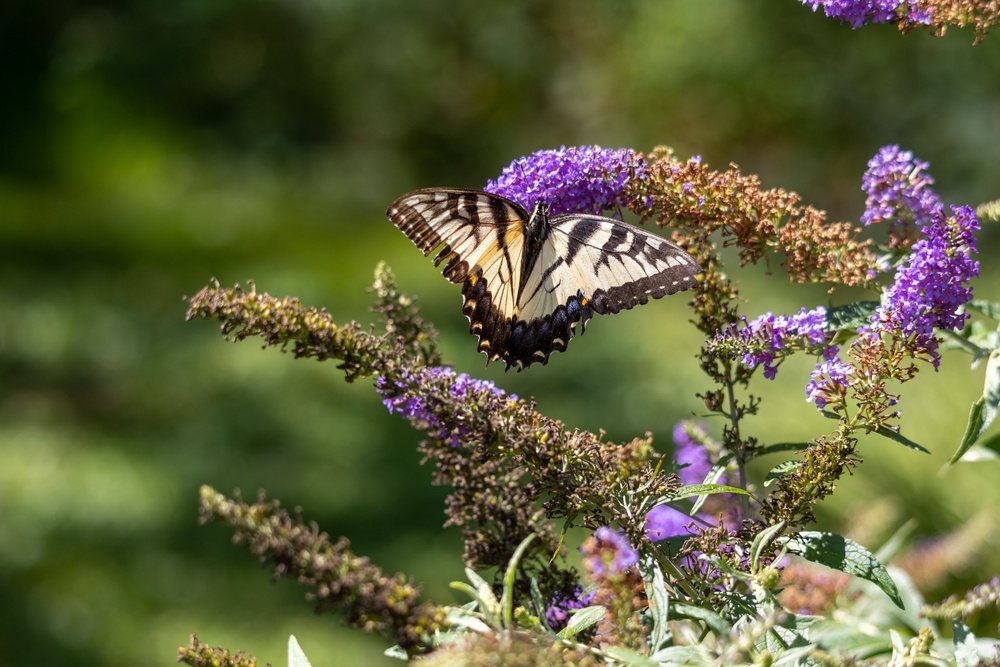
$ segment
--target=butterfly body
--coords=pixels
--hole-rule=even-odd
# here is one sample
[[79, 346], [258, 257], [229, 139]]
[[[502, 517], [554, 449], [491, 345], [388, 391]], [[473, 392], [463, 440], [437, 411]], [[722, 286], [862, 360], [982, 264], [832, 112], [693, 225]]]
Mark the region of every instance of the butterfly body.
[[550, 217], [545, 203], [536, 204], [531, 214], [513, 201], [482, 191], [458, 189], [427, 189], [414, 191], [397, 199], [387, 210], [388, 218], [427, 255], [440, 246], [434, 265], [445, 263], [443, 274], [450, 282], [463, 284], [463, 312], [470, 321], [470, 332], [479, 338], [478, 349], [490, 358], [522, 369], [534, 363], [546, 363], [552, 351], [565, 351], [578, 323], [583, 328], [594, 313], [611, 314], [694, 286], [699, 266], [693, 258], [676, 245], [656, 235], [623, 222], [593, 215], [573, 214]]

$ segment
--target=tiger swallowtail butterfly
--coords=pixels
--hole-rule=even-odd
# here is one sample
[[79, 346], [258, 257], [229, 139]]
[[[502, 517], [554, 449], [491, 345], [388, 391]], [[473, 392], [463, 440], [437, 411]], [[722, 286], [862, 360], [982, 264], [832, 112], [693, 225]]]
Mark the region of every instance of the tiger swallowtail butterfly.
[[470, 321], [470, 332], [478, 337], [478, 350], [495, 359], [522, 369], [534, 363], [546, 364], [551, 352], [565, 350], [579, 322], [582, 332], [593, 313], [612, 314], [695, 286], [700, 267], [694, 258], [672, 242], [630, 224], [596, 215], [570, 214], [549, 217], [547, 204], [537, 203], [530, 215], [521, 205], [502, 197], [474, 189], [420, 189], [398, 198], [387, 210], [387, 217], [427, 256], [440, 246], [434, 265], [446, 263], [442, 273], [450, 282], [463, 284], [463, 313]]

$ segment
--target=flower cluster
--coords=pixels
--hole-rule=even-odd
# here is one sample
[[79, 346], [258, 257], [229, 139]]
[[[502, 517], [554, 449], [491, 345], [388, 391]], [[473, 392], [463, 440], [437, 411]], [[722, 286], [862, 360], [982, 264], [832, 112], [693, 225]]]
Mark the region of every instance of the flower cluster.
[[861, 218], [863, 224], [870, 225], [885, 221], [890, 223], [890, 245], [895, 248], [908, 248], [916, 238], [916, 232], [936, 218], [942, 206], [940, 199], [930, 187], [935, 181], [926, 171], [928, 163], [915, 158], [912, 152], [900, 150], [896, 145], [883, 146], [868, 163], [868, 168], [864, 174], [862, 188], [866, 193], [866, 209]]
[[960, 310], [972, 297], [971, 280], [979, 274], [979, 263], [970, 256], [976, 252], [974, 233], [979, 229], [978, 220], [970, 206], [952, 207], [953, 216], [946, 218], [942, 211], [922, 230], [924, 237], [914, 245], [907, 262], [899, 269], [883, 303], [872, 316], [870, 326], [859, 329], [859, 339], [875, 339], [884, 334], [911, 341], [912, 352], [931, 361], [937, 370], [940, 360], [934, 329], [957, 330], [963, 327], [968, 315]]
[[464, 373], [458, 374], [446, 367], [426, 367], [413, 372], [404, 369], [400, 371], [395, 379], [391, 380], [385, 375], [379, 376], [376, 381], [376, 388], [383, 397], [382, 401], [390, 413], [397, 413], [412, 422], [424, 424], [423, 428], [430, 436], [448, 443], [453, 447], [458, 447], [469, 432], [468, 426], [460, 422], [454, 425], [447, 425], [429, 403], [429, 396], [411, 391], [412, 387], [426, 386], [432, 383], [436, 384], [441, 382], [450, 383], [449, 393], [452, 397], [460, 399], [471, 397], [475, 393], [487, 391], [500, 398], [506, 397], [515, 402], [519, 399], [515, 394], [508, 395], [489, 381], [475, 379]]
[[[712, 467], [711, 453], [717, 455], [721, 445], [709, 437], [703, 424], [688, 420], [682, 420], [675, 425], [673, 432], [675, 445], [674, 460], [681, 466], [678, 475], [684, 485], [701, 484], [705, 481]], [[647, 539], [653, 542], [660, 541], [673, 536], [688, 534], [687, 528], [696, 519], [679, 510], [665, 504], [655, 506], [646, 513], [644, 529]], [[696, 518], [706, 524], [712, 523], [715, 511], [722, 514], [723, 522], [728, 528], [739, 523], [739, 511], [730, 494], [713, 495], [705, 505], [705, 510], [697, 514]], [[729, 483], [724, 472], [714, 482], [721, 484]]]
[[810, 349], [824, 344], [828, 338], [826, 312], [822, 306], [807, 311], [804, 307], [793, 316], [775, 315], [770, 311], [750, 321], [743, 317], [743, 327], [734, 323], [707, 342], [710, 351], [724, 350], [732, 357], [739, 357], [743, 364], [751, 368], [762, 365], [765, 377], [773, 380], [776, 376], [778, 362], [790, 352], [797, 349]]
[[610, 527], [604, 526], [595, 531], [593, 538], [589, 540], [581, 547], [581, 552], [585, 553], [584, 567], [591, 575], [598, 579], [621, 574], [638, 563], [638, 552], [629, 543], [624, 535]]
[[625, 188], [631, 179], [645, 180], [646, 163], [642, 155], [630, 149], [605, 149], [598, 146], [582, 146], [552, 150], [540, 150], [513, 162], [504, 169], [496, 181], [490, 180], [484, 190], [513, 200], [530, 210], [536, 202], [546, 202], [552, 214], [582, 212], [598, 214], [604, 211], [616, 211], [626, 205]]
[[594, 597], [594, 591], [585, 591], [582, 586], [576, 586], [572, 593], [556, 592], [546, 610], [545, 616], [550, 627], [558, 630], [565, 626], [569, 618], [571, 611], [578, 610], [590, 605]]
[[816, 366], [810, 377], [810, 381], [806, 387], [807, 401], [816, 403], [817, 408], [822, 409], [829, 405], [833, 405], [835, 410], [845, 403], [847, 391], [851, 384], [851, 376], [854, 371], [852, 366], [841, 361], [838, 355], [839, 350], [838, 346], [832, 346], [824, 352], [826, 360]]
[[851, 24], [854, 29], [868, 23], [894, 23], [904, 19], [914, 23], [926, 24], [930, 22], [930, 12], [919, 8], [913, 3], [902, 0], [800, 0], [803, 4], [809, 7], [814, 11], [822, 7], [827, 16]]

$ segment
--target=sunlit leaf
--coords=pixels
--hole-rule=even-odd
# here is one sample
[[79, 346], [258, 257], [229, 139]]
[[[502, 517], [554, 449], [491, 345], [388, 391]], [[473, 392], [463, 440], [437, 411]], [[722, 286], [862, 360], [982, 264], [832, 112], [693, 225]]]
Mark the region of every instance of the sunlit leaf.
[[785, 538], [785, 543], [790, 551], [806, 559], [844, 572], [871, 582], [881, 589], [898, 607], [903, 608], [903, 603], [896, 586], [885, 567], [863, 546], [845, 537], [830, 533], [815, 531], [803, 531]]
[[989, 360], [986, 366], [983, 395], [972, 404], [965, 433], [957, 450], [950, 460], [951, 464], [958, 462], [989, 427], [996, 418], [1000, 404], [1000, 350], [994, 350], [990, 355]]

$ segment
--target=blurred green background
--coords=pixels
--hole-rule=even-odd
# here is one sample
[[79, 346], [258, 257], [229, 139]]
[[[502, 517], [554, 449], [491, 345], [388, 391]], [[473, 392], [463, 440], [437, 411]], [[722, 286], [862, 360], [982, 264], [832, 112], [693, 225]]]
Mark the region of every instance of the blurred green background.
[[[338, 618], [314, 616], [295, 584], [270, 580], [221, 526], [197, 527], [196, 488], [206, 482], [224, 491], [265, 489], [391, 571], [411, 572], [437, 601], [455, 600], [446, 583], [461, 576], [459, 536], [441, 529], [443, 489], [433, 488], [414, 451], [419, 434], [385, 413], [369, 381], [346, 386], [334, 365], [300, 361], [254, 343], [224, 344], [214, 323], [184, 321], [185, 301], [214, 275], [225, 285], [253, 278], [259, 289], [328, 308], [339, 321], [369, 321], [367, 288], [376, 262], [385, 259], [442, 332], [442, 349], [454, 369], [494, 380], [575, 428], [601, 429], [621, 441], [650, 430], [668, 452], [672, 423], [699, 410], [695, 392], [707, 389], [694, 358], [700, 343], [679, 297], [596, 322], [568, 353], [520, 375], [485, 366], [460, 314], [460, 295], [383, 216], [388, 203], [407, 190], [434, 185], [481, 187], [513, 159], [541, 148], [586, 144], [647, 150], [662, 143], [721, 168], [734, 161], [768, 186], [792, 189], [836, 219], [857, 219], [864, 207], [859, 183], [867, 160], [884, 144], [897, 143], [928, 161], [946, 202], [974, 204], [1000, 196], [1000, 38], [973, 47], [971, 31], [901, 36], [889, 26], [850, 30], [789, 0], [777, 2], [369, 0], [8, 1], [0, 5], [0, 590], [0, 661], [5, 665], [169, 665], [191, 631], [210, 644], [242, 648], [280, 666], [292, 631], [316, 665], [387, 664], [380, 639], [342, 628]], [[923, 536], [950, 530], [1000, 500], [995, 463], [938, 471], [959, 441], [970, 402], [981, 393], [982, 370], [969, 371], [967, 357], [950, 353], [937, 376], [928, 370], [903, 389], [903, 431], [934, 452], [928, 458], [877, 438], [863, 443], [865, 462], [820, 509], [827, 529], [868, 521], [871, 549], [910, 516]], [[830, 426], [803, 398], [809, 362], [783, 366], [778, 382], [754, 386], [766, 402], [747, 427], [764, 442], [809, 439]], [[829, 303], [822, 287], [788, 286], [779, 269], [735, 268], [753, 313]], [[924, 591], [935, 600], [1000, 571], [1000, 555], [979, 543], [969, 562]], [[981, 237], [979, 296], [997, 298], [996, 229], [986, 228]]]

